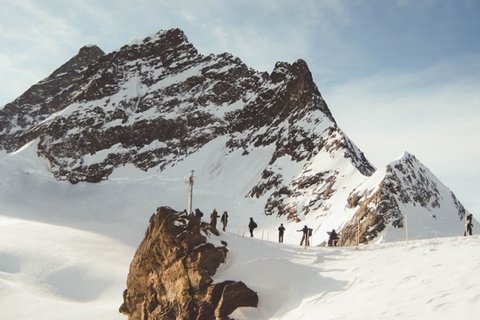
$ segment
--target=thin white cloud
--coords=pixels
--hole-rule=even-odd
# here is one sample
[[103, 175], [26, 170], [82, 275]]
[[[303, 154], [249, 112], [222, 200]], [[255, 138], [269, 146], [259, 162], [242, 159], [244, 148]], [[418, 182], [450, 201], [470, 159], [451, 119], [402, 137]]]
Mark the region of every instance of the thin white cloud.
[[[179, 15], [179, 19], [184, 21], [183, 26], [191, 41], [203, 52], [230, 52], [239, 57], [250, 66], [256, 69], [270, 71], [277, 60], [291, 62], [301, 58], [311, 61], [320, 58], [329, 56], [334, 47], [344, 49], [348, 48], [339, 38], [336, 32], [337, 24], [343, 24], [348, 23], [349, 9], [342, 1], [330, 1], [326, 2], [310, 1], [304, 1], [300, 7], [295, 1], [254, 1], [249, 0], [240, 2], [215, 2], [216, 6], [206, 6], [202, 3], [196, 2], [188, 2], [182, 6]], [[325, 51], [317, 51], [318, 41], [325, 47]]]
[[[75, 0], [65, 3], [42, 2], [30, 0], [12, 2], [4, 5], [4, 9], [14, 18], [0, 27], [0, 40], [5, 46], [0, 49], [3, 54], [12, 56], [18, 68], [44, 70], [42, 77], [47, 75], [74, 54], [84, 44], [97, 44], [107, 52], [118, 48], [136, 38], [145, 36], [161, 29], [179, 27], [184, 30], [191, 41], [201, 52], [207, 54], [211, 53], [230, 52], [255, 69], [270, 71], [277, 60], [292, 62], [301, 58], [312, 64], [315, 60], [326, 60], [329, 52], [343, 45], [336, 33], [337, 24], [348, 24], [349, 8], [345, 1], [305, 1], [299, 6], [297, 2], [288, 0], [244, 1], [238, 2], [200, 1], [118, 1], [113, 5], [107, 5], [103, 2], [84, 0]], [[30, 52], [27, 61], [21, 61], [15, 58], [18, 52]], [[314, 39], [320, 38], [325, 51], [317, 51]], [[0, 81], [8, 80], [7, 69], [0, 69]], [[19, 93], [32, 84], [29, 77], [24, 85], [15, 90]], [[0, 103], [8, 101], [16, 96], [1, 94]], [[341, 51], [348, 52], [348, 47], [342, 47]]]
[[[400, 149], [395, 153], [399, 154], [410, 146], [424, 146], [416, 149], [427, 149], [432, 150], [438, 146], [429, 144], [445, 134], [444, 141], [451, 141], [453, 136], [463, 141], [471, 141], [472, 135], [480, 125], [480, 93], [476, 89], [480, 84], [480, 78], [476, 81], [452, 78], [449, 82], [432, 82], [433, 75], [424, 70], [418, 73], [379, 75], [363, 79], [359, 79], [331, 88], [324, 95], [338, 121], [350, 135], [360, 140], [359, 144], [364, 144], [367, 149], [377, 150], [374, 154], [388, 156], [381, 150], [385, 144]], [[448, 162], [448, 155], [434, 162]], [[387, 141], [377, 145], [384, 135]], [[382, 164], [394, 159], [382, 158]], [[397, 141], [403, 140], [403, 144]], [[389, 153], [389, 157], [395, 156]]]

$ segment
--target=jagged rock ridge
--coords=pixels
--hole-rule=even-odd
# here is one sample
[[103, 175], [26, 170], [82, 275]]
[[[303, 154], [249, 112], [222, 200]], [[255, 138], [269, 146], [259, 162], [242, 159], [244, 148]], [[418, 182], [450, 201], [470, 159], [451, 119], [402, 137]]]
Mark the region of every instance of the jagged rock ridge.
[[247, 306], [256, 307], [258, 303], [258, 295], [241, 282], [235, 281], [227, 281], [220, 283], [213, 283], [212, 278], [220, 264], [224, 262], [228, 251], [225, 246], [217, 247], [207, 241], [206, 235], [219, 232], [205, 223], [201, 223], [199, 218], [191, 217], [167, 207], [161, 207], [151, 218], [145, 237], [137, 250], [131, 263], [127, 283], [127, 288], [124, 292], [124, 301], [119, 311], [128, 316], [128, 320], [155, 320], [166, 319], [201, 320], [228, 319], [228, 315], [238, 307]]

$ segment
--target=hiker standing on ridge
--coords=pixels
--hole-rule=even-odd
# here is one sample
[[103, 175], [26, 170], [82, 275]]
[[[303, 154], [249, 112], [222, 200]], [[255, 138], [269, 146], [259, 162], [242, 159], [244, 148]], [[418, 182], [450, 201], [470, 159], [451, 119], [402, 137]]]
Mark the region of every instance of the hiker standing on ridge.
[[200, 221], [203, 216], [203, 215], [202, 211], [198, 208], [197, 208], [193, 211], [195, 211], [195, 217]]
[[301, 230], [297, 230], [297, 232], [303, 232], [302, 239], [300, 243], [300, 245], [303, 245], [304, 241], [306, 246], [309, 246], [309, 229], [306, 224]]
[[210, 226], [216, 229], [218, 214], [218, 213], [215, 208], [210, 216], [211, 221], [210, 222]]
[[278, 227], [279, 235], [279, 243], [283, 243], [283, 240], [285, 228], [283, 225], [283, 224], [282, 222], [279, 228]]
[[252, 217], [250, 217], [250, 221], [248, 225], [250, 233], [250, 237], [253, 237], [253, 230], [258, 227], [257, 226], [256, 222], [254, 221]]
[[221, 221], [223, 225], [223, 231], [227, 230], [226, 229], [226, 227], [228, 223], [228, 215], [227, 211], [224, 211], [221, 217]]
[[473, 217], [473, 215], [472, 214], [468, 212], [466, 215], [465, 225], [465, 229], [464, 236], [471, 235], [472, 235], [473, 221], [472, 223]]
[[[197, 208], [188, 215], [189, 219], [189, 224], [187, 225], [191, 226], [192, 229], [194, 233], [200, 230], [201, 220], [203, 214], [200, 210], [200, 209]], [[185, 212], [187, 212], [186, 209]]]

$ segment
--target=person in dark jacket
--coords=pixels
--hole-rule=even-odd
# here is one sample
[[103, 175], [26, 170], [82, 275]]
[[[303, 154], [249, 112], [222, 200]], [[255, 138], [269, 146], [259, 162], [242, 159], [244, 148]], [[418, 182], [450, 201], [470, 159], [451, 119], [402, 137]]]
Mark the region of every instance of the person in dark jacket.
[[[195, 234], [195, 233], [200, 231], [201, 219], [201, 218], [203, 215], [203, 213], [197, 208], [188, 215], [189, 221], [188, 219], [188, 224], [190, 231], [191, 232]], [[187, 212], [186, 209], [185, 212]]]
[[200, 225], [201, 224], [201, 220], [203, 216], [203, 214], [199, 208], [197, 208], [194, 210], [194, 214], [192, 211], [193, 216], [193, 220], [196, 224]]
[[472, 235], [473, 222], [473, 215], [471, 213], [467, 213], [465, 223], [465, 229], [464, 236], [471, 235]]
[[329, 235], [328, 246], [336, 246], [337, 244], [338, 239], [338, 235], [335, 230], [336, 229], [332, 229], [332, 231], [326, 233]]
[[283, 224], [282, 222], [279, 228], [278, 227], [279, 237], [279, 243], [283, 243], [283, 239], [285, 230], [285, 226], [284, 228]]
[[227, 211], [224, 211], [221, 217], [221, 221], [223, 226], [222, 230], [225, 231], [226, 229], [226, 227], [228, 223], [228, 215]]
[[297, 232], [303, 232], [302, 237], [300, 244], [301, 245], [303, 245], [305, 241], [305, 245], [308, 246], [309, 246], [309, 229], [307, 225], [305, 225], [301, 230], [297, 230]]
[[252, 217], [250, 217], [250, 221], [248, 225], [250, 233], [250, 237], [253, 237], [253, 230], [258, 227], [257, 226], [256, 222], [254, 221]]
[[217, 220], [218, 216], [218, 212], [214, 209], [210, 216], [211, 221], [210, 222], [211, 227], [216, 228]]

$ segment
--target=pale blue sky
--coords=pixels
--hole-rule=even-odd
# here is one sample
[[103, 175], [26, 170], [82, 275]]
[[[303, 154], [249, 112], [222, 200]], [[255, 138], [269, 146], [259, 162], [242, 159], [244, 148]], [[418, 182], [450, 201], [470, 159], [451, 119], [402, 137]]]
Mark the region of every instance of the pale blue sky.
[[311, 0], [171, 1], [122, 0], [118, 1], [86, 0], [0, 0], [0, 106], [14, 99], [30, 86], [46, 76], [76, 53], [84, 44], [96, 44], [108, 53], [125, 44], [163, 29], [180, 27], [196, 48], [203, 54], [230, 52], [257, 70], [271, 71], [276, 61], [292, 62], [300, 58], [306, 60], [318, 86], [340, 126], [365, 153], [375, 166], [380, 167], [397, 158], [406, 150], [412, 153], [457, 194], [466, 207], [480, 217], [480, 17], [480, 0], [343, 0], [315, 1]]

